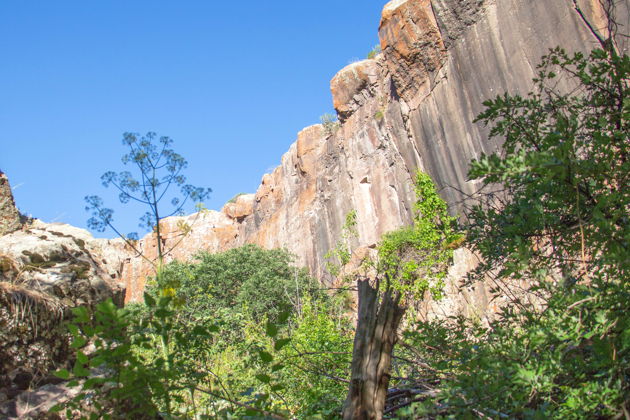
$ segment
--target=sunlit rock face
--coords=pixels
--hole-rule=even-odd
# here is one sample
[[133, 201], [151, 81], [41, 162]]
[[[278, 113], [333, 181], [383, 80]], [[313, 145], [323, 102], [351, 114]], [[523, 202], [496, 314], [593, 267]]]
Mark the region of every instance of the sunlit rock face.
[[[496, 140], [488, 140], [488, 130], [472, 121], [483, 109], [482, 101], [508, 91], [525, 94], [531, 89], [537, 63], [550, 47], [561, 45], [568, 51], [586, 51], [596, 46], [595, 39], [569, 1], [480, 0], [396, 0], [385, 5], [378, 30], [382, 52], [374, 58], [353, 63], [342, 69], [331, 80], [332, 101], [340, 120], [340, 125], [314, 125], [303, 130], [272, 172], [264, 175], [257, 191], [225, 206], [221, 211], [203, 215], [194, 225], [186, 218], [193, 228], [169, 258], [188, 259], [201, 249], [216, 252], [247, 243], [255, 243], [267, 248], [284, 247], [296, 255], [296, 263], [305, 266], [325, 284], [335, 281], [325, 270], [324, 256], [339, 240], [346, 213], [356, 210], [358, 237], [352, 240], [355, 247], [369, 247], [375, 245], [383, 233], [411, 222], [414, 192], [411, 178], [418, 169], [429, 172], [454, 214], [463, 212], [463, 199], [477, 188], [466, 178], [470, 159], [495, 150], [500, 146]], [[449, 297], [439, 310], [449, 307], [449, 312], [492, 311], [491, 297], [482, 284], [462, 292], [458, 280], [474, 262], [474, 257], [463, 252], [458, 253], [448, 288]], [[146, 277], [152, 272], [140, 258], [130, 255], [124, 275], [127, 286], [127, 299], [140, 299]], [[602, 13], [596, 0], [579, 0], [580, 6], [589, 19], [602, 24]], [[171, 245], [177, 241], [179, 217], [164, 221], [170, 236], [165, 241]], [[154, 257], [155, 239], [151, 235], [141, 241], [141, 247]], [[627, 17], [627, 7], [623, 5], [617, 11]]]
[[[161, 223], [162, 248], [165, 255], [164, 263], [175, 260], [186, 261], [191, 259], [200, 251], [219, 252], [233, 247], [238, 234], [238, 221], [245, 217], [242, 212], [248, 207], [244, 203], [242, 207], [230, 208], [232, 217], [223, 212], [211, 211], [205, 211], [187, 216], [165, 218]], [[151, 233], [143, 238], [134, 245], [137, 251], [132, 250], [128, 247], [119, 247], [118, 251], [125, 260], [122, 275], [125, 284], [126, 292], [125, 301], [137, 301], [142, 299], [144, 287], [155, 275], [158, 253], [157, 241], [155, 233]], [[239, 203], [247, 199], [239, 197]]]

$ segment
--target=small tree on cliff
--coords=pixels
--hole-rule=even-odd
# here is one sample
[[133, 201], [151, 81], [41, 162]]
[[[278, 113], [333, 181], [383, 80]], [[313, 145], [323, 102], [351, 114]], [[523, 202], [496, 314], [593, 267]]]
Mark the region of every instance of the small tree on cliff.
[[[108, 227], [118, 234], [132, 249], [151, 263], [159, 273], [165, 255], [174, 248], [164, 249], [165, 244], [160, 223], [163, 218], [182, 214], [186, 203], [193, 202], [199, 204], [210, 195], [211, 189], [196, 187], [186, 183], [186, 177], [181, 173], [187, 166], [187, 161], [169, 147], [174, 143], [169, 137], [162, 136], [158, 138], [155, 133], [150, 132], [143, 136], [133, 133], [123, 133], [123, 144], [129, 148], [129, 152], [123, 155], [122, 160], [123, 164], [135, 167], [136, 175], [129, 171], [115, 172], [109, 171], [101, 176], [102, 184], [106, 187], [113, 186], [118, 190], [120, 202], [124, 204], [135, 201], [149, 207], [140, 220], [139, 227], [154, 231], [157, 245], [157, 261], [150, 260], [136, 247], [135, 242], [138, 238], [137, 233], [123, 234], [113, 225], [113, 210], [105, 207], [101, 198], [95, 195], [85, 197], [87, 204], [86, 209], [92, 216], [88, 221], [88, 226], [92, 229], [102, 232]], [[181, 196], [173, 195], [171, 190], [172, 186], [179, 187]]]

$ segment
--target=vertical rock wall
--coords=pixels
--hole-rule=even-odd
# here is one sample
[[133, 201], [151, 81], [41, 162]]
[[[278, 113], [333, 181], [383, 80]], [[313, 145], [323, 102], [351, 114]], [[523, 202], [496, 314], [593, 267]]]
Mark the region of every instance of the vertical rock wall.
[[[186, 258], [201, 249], [216, 251], [253, 242], [265, 247], [284, 247], [296, 255], [298, 264], [305, 265], [324, 282], [333, 281], [324, 268], [324, 255], [338, 242], [346, 213], [356, 210], [359, 235], [353, 246], [373, 246], [382, 234], [410, 222], [413, 196], [412, 176], [419, 168], [431, 174], [454, 213], [461, 213], [465, 196], [475, 190], [475, 184], [467, 180], [469, 160], [499, 148], [497, 141], [487, 139], [488, 130], [472, 121], [483, 109], [483, 101], [505, 92], [526, 94], [531, 88], [537, 64], [549, 48], [560, 45], [569, 51], [587, 51], [597, 46], [596, 38], [575, 9], [573, 0], [393, 0], [384, 7], [379, 32], [382, 53], [373, 59], [364, 60], [345, 67], [331, 81], [332, 100], [340, 120], [339, 127], [315, 125], [301, 131], [274, 171], [264, 175], [255, 195], [246, 196], [247, 206], [235, 218], [228, 206], [210, 218], [214, 222], [197, 224], [177, 252], [177, 258]], [[605, 31], [602, 11], [597, 0], [579, 0], [579, 4], [586, 17], [601, 31]], [[139, 298], [143, 286], [131, 274], [127, 278], [128, 298]], [[482, 310], [489, 302], [482, 288], [469, 293]], [[618, 20], [623, 26], [628, 20], [628, 1], [618, 4]], [[142, 271], [143, 262], [132, 257], [126, 268], [130, 273]], [[460, 266], [470, 266], [473, 262], [470, 255], [457, 253]], [[627, 42], [620, 38], [621, 49], [627, 49]], [[165, 223], [175, 227], [174, 219]]]

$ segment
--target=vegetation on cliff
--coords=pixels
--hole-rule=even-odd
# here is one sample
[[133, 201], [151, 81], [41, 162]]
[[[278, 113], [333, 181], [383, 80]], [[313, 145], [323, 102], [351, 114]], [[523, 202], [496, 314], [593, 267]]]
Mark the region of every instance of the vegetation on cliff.
[[[509, 303], [488, 326], [465, 318], [422, 323], [405, 333], [409, 342], [418, 352], [419, 359], [431, 367], [426, 373], [440, 382], [438, 396], [407, 410], [407, 416], [467, 416], [507, 418], [628, 418], [630, 411], [630, 319], [627, 309], [630, 296], [628, 280], [630, 235], [628, 215], [630, 208], [628, 147], [630, 104], [628, 85], [630, 57], [619, 55], [611, 41], [588, 54], [568, 54], [557, 47], [541, 60], [535, 91], [526, 97], [507, 94], [486, 102], [486, 109], [477, 120], [492, 126], [491, 135], [506, 139], [501, 151], [471, 162], [470, 176], [483, 184], [477, 203], [469, 211], [468, 243], [483, 259], [472, 278], [495, 282], [496, 292], [510, 296]], [[516, 291], [524, 286], [528, 293], [517, 297]], [[562, 94], [570, 86], [572, 94]]]

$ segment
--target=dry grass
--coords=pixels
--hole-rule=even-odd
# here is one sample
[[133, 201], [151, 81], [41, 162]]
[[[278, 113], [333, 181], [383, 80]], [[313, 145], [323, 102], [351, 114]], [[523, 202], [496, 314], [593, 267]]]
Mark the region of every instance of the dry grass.
[[[51, 314], [53, 318], [62, 319], [64, 314], [64, 305], [58, 299], [41, 292], [27, 289], [22, 286], [6, 282], [0, 282], [0, 304], [6, 307], [13, 316], [13, 321], [17, 323], [25, 321], [28, 321], [33, 329], [37, 329], [37, 320], [38, 314], [43, 313]], [[48, 318], [51, 318], [49, 314]]]

